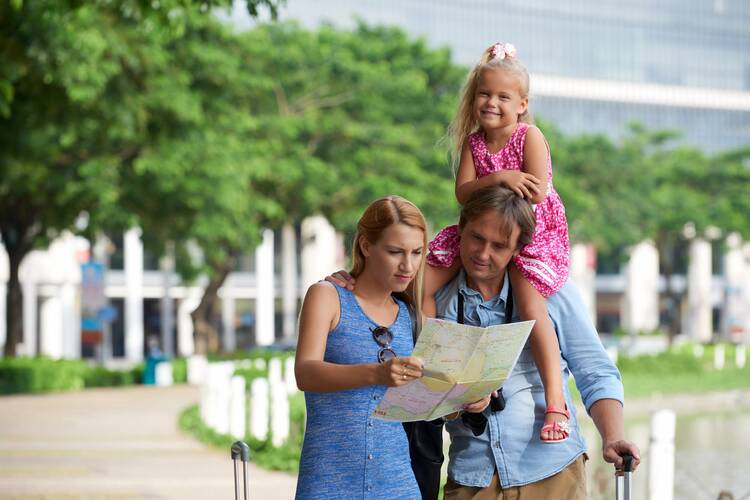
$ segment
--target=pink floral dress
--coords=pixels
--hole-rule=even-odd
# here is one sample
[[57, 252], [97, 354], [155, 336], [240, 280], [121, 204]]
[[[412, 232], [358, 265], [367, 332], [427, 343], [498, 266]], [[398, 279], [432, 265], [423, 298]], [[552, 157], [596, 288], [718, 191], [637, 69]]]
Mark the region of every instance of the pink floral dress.
[[[548, 156], [549, 185], [546, 198], [534, 207], [536, 219], [536, 226], [532, 243], [525, 246], [514, 260], [516, 266], [530, 283], [546, 298], [557, 292], [567, 279], [569, 266], [569, 246], [568, 229], [563, 202], [553, 187], [551, 161]], [[505, 146], [495, 154], [489, 153], [481, 130], [469, 136], [469, 142], [476, 172], [478, 178], [503, 170], [522, 170], [523, 156], [526, 133], [531, 125], [520, 122]], [[457, 225], [443, 228], [430, 243], [427, 262], [434, 267], [450, 267], [459, 253], [460, 238]]]

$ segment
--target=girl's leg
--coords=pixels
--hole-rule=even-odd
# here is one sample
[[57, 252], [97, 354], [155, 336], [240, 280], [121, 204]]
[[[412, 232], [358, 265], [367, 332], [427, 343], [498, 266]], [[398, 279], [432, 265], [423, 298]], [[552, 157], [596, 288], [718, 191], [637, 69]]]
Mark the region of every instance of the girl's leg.
[[461, 267], [460, 258], [457, 256], [450, 267], [436, 267], [429, 264], [425, 266], [424, 283], [424, 294], [423, 298], [422, 311], [425, 316], [434, 318], [437, 313], [437, 309], [435, 295], [439, 289], [452, 280], [458, 273]]
[[[548, 408], [552, 407], [565, 410], [565, 401], [563, 395], [559, 345], [555, 331], [547, 312], [545, 299], [512, 263], [509, 268], [511, 282], [518, 309], [522, 320], [536, 320], [530, 335], [532, 354], [544, 386], [546, 404]], [[565, 437], [560, 430], [546, 430], [541, 433], [541, 440], [559, 440]], [[546, 413], [545, 418], [545, 424], [551, 424], [557, 421], [567, 421], [567, 417], [559, 413]]]

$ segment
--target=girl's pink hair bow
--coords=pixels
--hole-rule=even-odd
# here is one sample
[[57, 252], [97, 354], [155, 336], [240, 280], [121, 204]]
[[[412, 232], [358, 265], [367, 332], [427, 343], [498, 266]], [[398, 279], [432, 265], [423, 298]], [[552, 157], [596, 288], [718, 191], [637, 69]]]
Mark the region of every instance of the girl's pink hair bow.
[[505, 44], [498, 42], [490, 47], [490, 59], [498, 58], [502, 60], [506, 58], [515, 58], [516, 54], [516, 49], [514, 45], [510, 43], [505, 43]]

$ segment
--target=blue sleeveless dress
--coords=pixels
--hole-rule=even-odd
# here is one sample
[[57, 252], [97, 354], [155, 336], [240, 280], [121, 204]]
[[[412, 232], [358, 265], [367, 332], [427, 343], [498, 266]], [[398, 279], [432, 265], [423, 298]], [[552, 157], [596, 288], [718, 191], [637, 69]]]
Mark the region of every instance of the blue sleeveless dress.
[[[301, 500], [314, 499], [421, 499], [420, 493], [411, 466], [408, 443], [401, 423], [383, 421], [372, 416], [387, 387], [383, 385], [375, 385], [337, 392], [305, 392], [307, 420], [299, 470], [296, 498]], [[324, 358], [326, 362], [341, 364], [360, 364], [377, 362], [378, 345], [373, 339], [370, 329], [379, 326], [364, 314], [352, 291], [336, 286], [340, 303], [340, 320], [336, 328], [329, 333]], [[398, 301], [399, 309], [395, 322], [388, 327], [394, 334], [392, 347], [398, 356], [409, 356], [413, 348], [411, 320], [405, 303]]]

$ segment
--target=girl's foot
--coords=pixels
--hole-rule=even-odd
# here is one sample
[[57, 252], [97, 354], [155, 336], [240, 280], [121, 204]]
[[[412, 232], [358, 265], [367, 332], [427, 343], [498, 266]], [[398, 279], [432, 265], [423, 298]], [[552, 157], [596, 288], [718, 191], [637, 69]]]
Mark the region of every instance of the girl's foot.
[[545, 423], [541, 429], [540, 438], [542, 442], [547, 444], [552, 443], [558, 443], [567, 440], [570, 434], [569, 422], [570, 414], [566, 405], [562, 408], [557, 407], [552, 405], [548, 405], [545, 414]]

